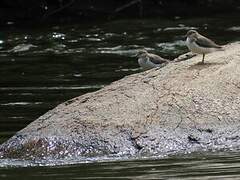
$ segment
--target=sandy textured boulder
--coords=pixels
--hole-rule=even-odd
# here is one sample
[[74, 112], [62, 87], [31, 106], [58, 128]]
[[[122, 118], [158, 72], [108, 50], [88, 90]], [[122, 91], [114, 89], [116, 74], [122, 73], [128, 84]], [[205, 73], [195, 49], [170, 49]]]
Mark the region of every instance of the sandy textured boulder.
[[240, 43], [234, 43], [227, 46], [225, 51], [215, 52], [206, 56], [206, 65], [198, 64], [201, 60], [201, 54], [186, 61], [172, 63], [160, 69], [156, 69], [128, 76], [107, 86], [101, 90], [72, 99], [58, 106], [37, 119], [6, 142], [0, 146], [0, 157], [5, 158], [44, 159], [49, 158], [73, 158], [98, 157], [147, 156], [171, 154], [181, 152], [191, 152], [195, 151], [238, 148], [240, 141], [240, 47]]

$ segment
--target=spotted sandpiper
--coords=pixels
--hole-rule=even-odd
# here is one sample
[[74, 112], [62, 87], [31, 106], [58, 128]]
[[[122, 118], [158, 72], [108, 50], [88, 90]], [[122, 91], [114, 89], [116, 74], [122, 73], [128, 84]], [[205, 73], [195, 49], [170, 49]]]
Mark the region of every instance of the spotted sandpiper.
[[194, 53], [201, 54], [203, 55], [202, 62], [203, 64], [204, 62], [205, 54], [211, 53], [211, 52], [219, 50], [223, 50], [223, 48], [219, 45], [218, 45], [213, 41], [212, 40], [205, 37], [200, 34], [195, 30], [189, 30], [186, 35], [187, 36], [186, 43], [186, 44], [190, 51], [192, 51]]
[[170, 62], [170, 61], [159, 56], [151, 53], [149, 53], [145, 50], [143, 49], [138, 52], [136, 56], [138, 57], [138, 61], [139, 65], [144, 69], [142, 70], [148, 70], [156, 67], [160, 67], [165, 65]]

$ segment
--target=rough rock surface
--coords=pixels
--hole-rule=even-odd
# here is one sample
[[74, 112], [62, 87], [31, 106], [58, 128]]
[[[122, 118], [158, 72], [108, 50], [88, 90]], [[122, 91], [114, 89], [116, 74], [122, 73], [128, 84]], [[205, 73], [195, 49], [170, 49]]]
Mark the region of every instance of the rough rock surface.
[[67, 158], [100, 157], [105, 156], [118, 157], [129, 156], [127, 157], [162, 155], [184, 152], [238, 148], [240, 144], [240, 43], [234, 43], [226, 46], [226, 50], [212, 53], [206, 56], [206, 64], [200, 64], [201, 54], [186, 61], [172, 63], [160, 69], [156, 69], [128, 76], [107, 86], [101, 90], [72, 99], [58, 106], [37, 119], [6, 142], [0, 146], [0, 158], [44, 159], [49, 158]]

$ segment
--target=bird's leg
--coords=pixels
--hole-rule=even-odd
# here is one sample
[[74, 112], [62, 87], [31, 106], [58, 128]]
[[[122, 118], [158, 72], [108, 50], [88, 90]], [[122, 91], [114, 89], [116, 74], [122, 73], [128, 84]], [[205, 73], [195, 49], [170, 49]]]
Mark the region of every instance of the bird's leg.
[[202, 64], [204, 64], [205, 53], [204, 55], [203, 53]]

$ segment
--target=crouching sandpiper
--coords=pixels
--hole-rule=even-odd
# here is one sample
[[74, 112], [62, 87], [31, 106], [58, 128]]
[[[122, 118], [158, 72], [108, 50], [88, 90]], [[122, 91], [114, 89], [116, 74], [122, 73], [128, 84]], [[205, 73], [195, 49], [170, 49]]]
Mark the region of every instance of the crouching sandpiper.
[[170, 61], [159, 56], [151, 53], [149, 53], [145, 50], [143, 49], [138, 52], [136, 56], [138, 57], [138, 64], [144, 69], [142, 70], [147, 70], [157, 67], [161, 67], [165, 65], [170, 62]]
[[223, 50], [222, 46], [216, 44], [215, 42], [208, 38], [203, 36], [196, 31], [194, 30], [189, 30], [186, 35], [187, 36], [186, 43], [186, 44], [190, 51], [192, 51], [194, 53], [201, 54], [203, 55], [202, 62], [203, 64], [204, 62], [205, 54], [207, 54], [215, 51], [222, 50]]

